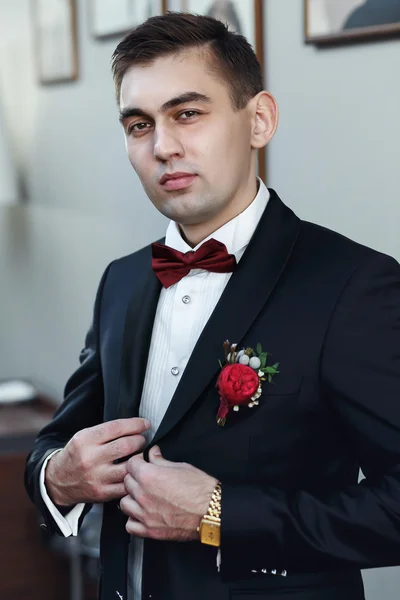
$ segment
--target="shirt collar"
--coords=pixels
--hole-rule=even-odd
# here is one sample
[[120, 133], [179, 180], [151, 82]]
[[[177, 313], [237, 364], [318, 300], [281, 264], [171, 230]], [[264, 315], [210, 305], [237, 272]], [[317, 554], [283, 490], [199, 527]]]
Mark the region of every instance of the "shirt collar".
[[194, 248], [191, 248], [182, 237], [180, 231], [178, 224], [173, 221], [170, 222], [166, 233], [166, 245], [183, 253], [193, 250], [197, 250], [202, 244], [212, 238], [226, 245], [228, 253], [235, 255], [237, 262], [241, 258], [257, 226], [266, 207], [270, 197], [269, 191], [261, 179], [258, 177], [259, 188], [256, 196], [250, 205], [241, 213], [214, 232], [206, 238]]

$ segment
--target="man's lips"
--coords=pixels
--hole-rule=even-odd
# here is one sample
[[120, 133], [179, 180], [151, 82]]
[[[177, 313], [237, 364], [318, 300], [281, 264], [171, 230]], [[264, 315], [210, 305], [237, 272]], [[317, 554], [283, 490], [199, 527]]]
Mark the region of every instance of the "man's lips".
[[196, 175], [192, 173], [182, 172], [175, 172], [177, 173], [167, 174], [163, 175], [160, 180], [160, 184], [167, 190], [178, 190], [183, 189], [187, 187], [192, 183], [196, 176]]

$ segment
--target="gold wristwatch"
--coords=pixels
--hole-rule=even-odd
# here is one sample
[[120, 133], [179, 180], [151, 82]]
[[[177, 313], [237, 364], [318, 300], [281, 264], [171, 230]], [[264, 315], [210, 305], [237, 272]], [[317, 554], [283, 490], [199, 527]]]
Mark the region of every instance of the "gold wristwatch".
[[197, 530], [199, 534], [201, 543], [218, 547], [220, 546], [221, 513], [221, 485], [219, 482], [216, 486], [212, 495], [207, 513], [203, 517]]

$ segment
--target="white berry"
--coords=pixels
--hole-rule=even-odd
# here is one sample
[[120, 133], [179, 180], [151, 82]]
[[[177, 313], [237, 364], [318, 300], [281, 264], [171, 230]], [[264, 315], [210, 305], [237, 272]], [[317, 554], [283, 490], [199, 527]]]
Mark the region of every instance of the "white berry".
[[250, 359], [248, 355], [242, 354], [239, 359], [239, 363], [243, 365], [248, 365], [250, 361]]
[[261, 362], [259, 358], [257, 357], [251, 357], [249, 361], [249, 366], [254, 369], [257, 370], [258, 370], [261, 365]]

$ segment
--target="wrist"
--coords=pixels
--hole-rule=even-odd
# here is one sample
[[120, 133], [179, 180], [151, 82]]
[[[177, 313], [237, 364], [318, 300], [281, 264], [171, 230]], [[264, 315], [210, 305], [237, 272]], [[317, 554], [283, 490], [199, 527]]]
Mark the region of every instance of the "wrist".
[[58, 475], [59, 471], [58, 463], [62, 450], [60, 450], [51, 457], [47, 464], [45, 469], [44, 482], [47, 492], [53, 504], [62, 509], [73, 506], [75, 504], [70, 499], [66, 498], [59, 484], [60, 479]]

